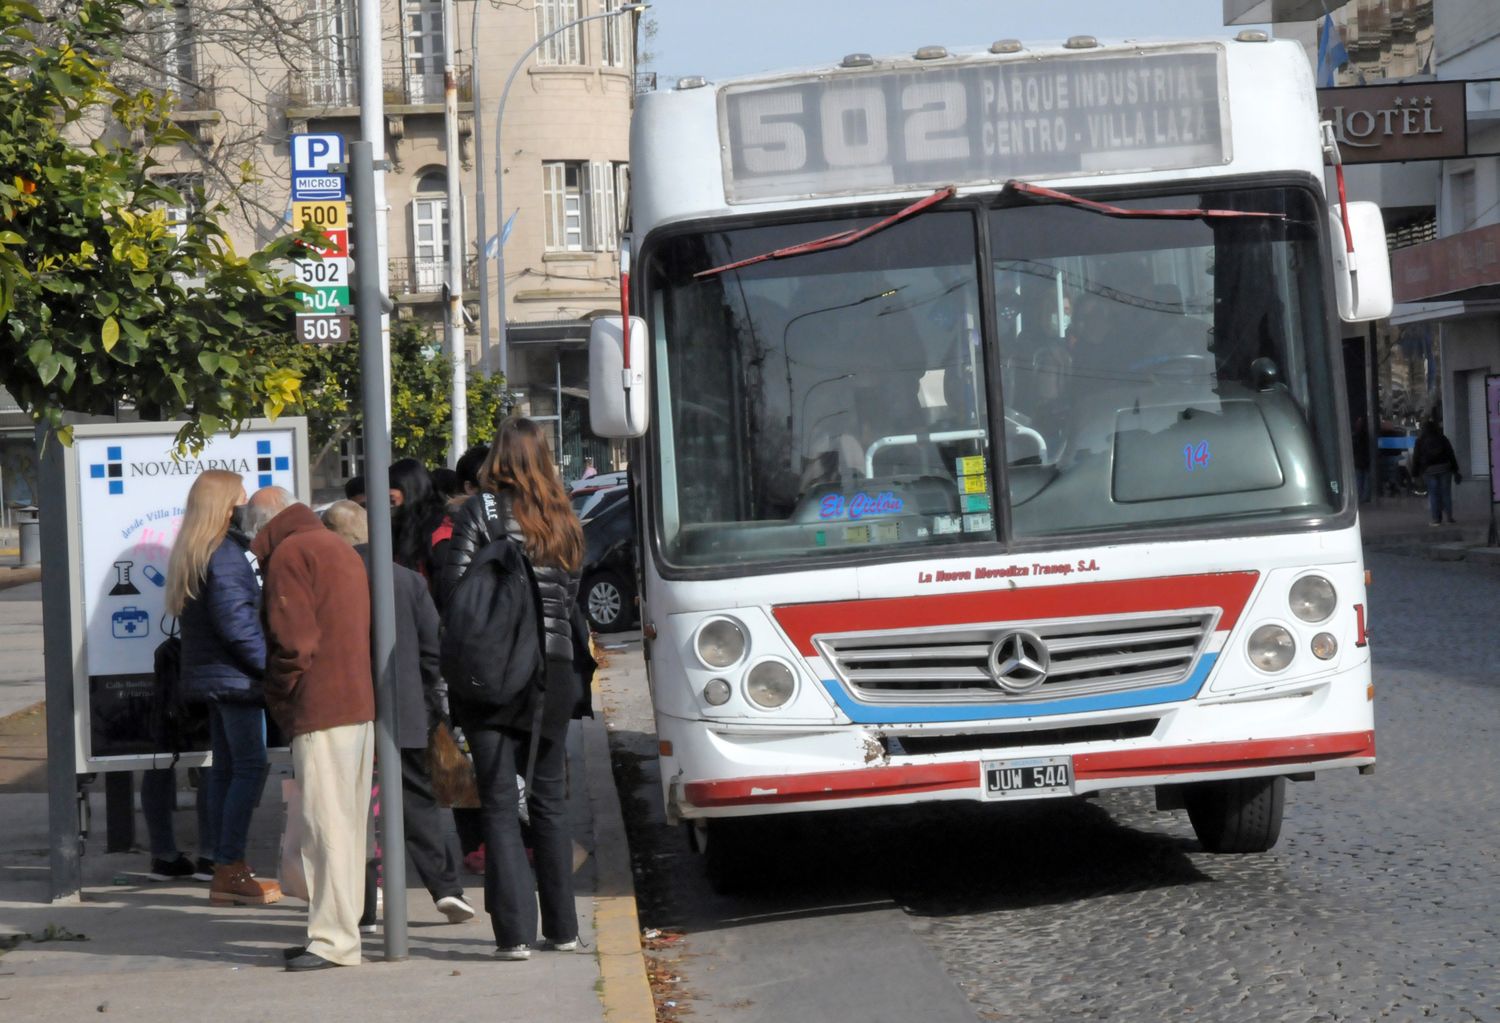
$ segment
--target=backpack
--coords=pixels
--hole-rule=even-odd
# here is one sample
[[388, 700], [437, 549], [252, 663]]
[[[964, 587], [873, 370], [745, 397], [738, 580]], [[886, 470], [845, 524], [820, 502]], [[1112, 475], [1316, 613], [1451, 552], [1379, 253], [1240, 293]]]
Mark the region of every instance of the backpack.
[[150, 738], [159, 751], [173, 753], [173, 765], [184, 751], [199, 747], [207, 729], [207, 706], [187, 700], [182, 692], [180, 673], [182, 643], [180, 637], [174, 633], [157, 646], [153, 660], [154, 683], [149, 714]]
[[503, 532], [493, 494], [482, 494], [488, 543], [479, 550], [447, 600], [440, 651], [442, 672], [448, 686], [450, 700], [490, 711], [516, 710], [523, 713], [532, 700], [539, 711], [546, 684], [544, 627], [539, 593], [533, 570], [521, 547]]

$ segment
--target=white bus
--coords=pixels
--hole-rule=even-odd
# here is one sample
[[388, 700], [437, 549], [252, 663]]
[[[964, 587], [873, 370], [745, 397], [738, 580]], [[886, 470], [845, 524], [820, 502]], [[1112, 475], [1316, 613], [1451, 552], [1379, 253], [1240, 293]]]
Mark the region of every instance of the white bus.
[[1365, 587], [1340, 356], [1341, 324], [1390, 314], [1389, 268], [1379, 209], [1325, 194], [1325, 162], [1338, 157], [1319, 121], [1311, 72], [1301, 48], [1248, 31], [1234, 41], [1104, 45], [1086, 36], [1041, 49], [1006, 40], [973, 54], [929, 47], [889, 60], [854, 54], [835, 66], [712, 84], [696, 78], [639, 99], [632, 132], [631, 226], [622, 253], [624, 316], [597, 321], [591, 341], [591, 422], [600, 435], [629, 438], [640, 543], [640, 600], [666, 807], [715, 858], [744, 816], [949, 800], [1014, 801], [1154, 786], [1161, 809], [1184, 808], [1209, 851], [1264, 851], [1278, 839], [1286, 781], [1334, 768], [1374, 769], [1373, 688], [1365, 630]]

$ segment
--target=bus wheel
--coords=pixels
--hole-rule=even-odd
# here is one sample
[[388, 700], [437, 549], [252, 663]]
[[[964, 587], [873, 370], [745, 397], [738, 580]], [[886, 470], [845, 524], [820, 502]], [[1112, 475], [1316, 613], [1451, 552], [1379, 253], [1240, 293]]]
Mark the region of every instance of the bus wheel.
[[1267, 851], [1275, 845], [1279, 837], [1284, 807], [1285, 777], [1252, 778], [1190, 784], [1184, 787], [1183, 798], [1192, 826], [1205, 851], [1213, 853], [1255, 853]]
[[751, 885], [751, 844], [745, 840], [747, 821], [730, 818], [695, 819], [686, 823], [689, 846], [702, 857], [706, 876], [713, 890], [722, 895], [731, 895], [745, 891]]

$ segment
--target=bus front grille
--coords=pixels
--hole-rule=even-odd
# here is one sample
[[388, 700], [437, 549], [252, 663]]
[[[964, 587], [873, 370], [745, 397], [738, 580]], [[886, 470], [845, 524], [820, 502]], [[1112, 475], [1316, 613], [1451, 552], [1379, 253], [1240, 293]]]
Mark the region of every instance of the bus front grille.
[[[1028, 702], [1099, 694], [1174, 684], [1188, 678], [1213, 631], [1218, 609], [1179, 612], [820, 635], [812, 641], [854, 698], [870, 703], [943, 702]], [[1025, 653], [1025, 664], [1017, 671], [1011, 663], [1017, 651]]]

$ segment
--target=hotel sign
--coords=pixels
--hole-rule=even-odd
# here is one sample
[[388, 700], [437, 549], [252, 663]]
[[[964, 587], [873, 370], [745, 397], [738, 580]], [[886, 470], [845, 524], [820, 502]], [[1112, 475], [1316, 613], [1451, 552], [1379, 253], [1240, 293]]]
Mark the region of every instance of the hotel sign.
[[1332, 123], [1344, 164], [1423, 160], [1463, 157], [1467, 150], [1467, 122], [1466, 83], [1456, 82], [1424, 82], [1396, 85], [1319, 89], [1318, 98], [1322, 119]]

